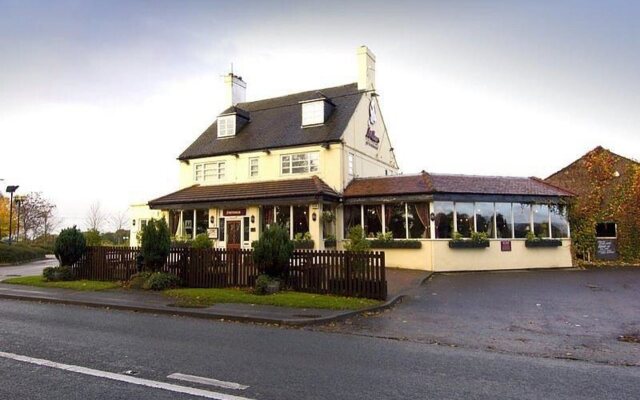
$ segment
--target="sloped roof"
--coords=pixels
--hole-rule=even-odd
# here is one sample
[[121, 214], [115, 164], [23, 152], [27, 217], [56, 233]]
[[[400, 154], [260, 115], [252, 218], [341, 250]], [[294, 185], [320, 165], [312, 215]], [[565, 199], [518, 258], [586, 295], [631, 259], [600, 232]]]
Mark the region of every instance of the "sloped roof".
[[640, 164], [637, 160], [617, 154], [608, 149], [601, 146], [597, 146], [570, 164], [548, 176], [545, 180], [549, 180], [563, 174], [567, 171], [577, 166], [581, 163], [590, 158], [597, 155], [605, 153], [610, 155], [615, 158], [622, 160], [629, 163], [636, 164], [636, 165]]
[[441, 174], [423, 172], [415, 175], [406, 175], [366, 178], [359, 178], [352, 180], [343, 193], [346, 198], [353, 197], [367, 197], [391, 195], [426, 194], [444, 193], [456, 194], [508, 195], [531, 196], [553, 196], [557, 197], [574, 196], [571, 192], [549, 184], [537, 178], [492, 176]]
[[[259, 150], [339, 141], [361, 98], [365, 92], [357, 90], [357, 83], [347, 85], [304, 92], [257, 101], [240, 103], [226, 110], [222, 114], [234, 112], [238, 109], [249, 115], [249, 122], [240, 129], [235, 136], [217, 140], [217, 123], [215, 122], [206, 130], [179, 156], [181, 160]], [[302, 115], [300, 101], [326, 97], [336, 106], [324, 125], [302, 128]]]
[[205, 203], [258, 200], [281, 198], [308, 197], [308, 196], [319, 197], [339, 198], [339, 194], [317, 176], [300, 179], [289, 179], [274, 181], [267, 181], [207, 186], [194, 185], [150, 201], [149, 206], [156, 208], [164, 205], [179, 204]]

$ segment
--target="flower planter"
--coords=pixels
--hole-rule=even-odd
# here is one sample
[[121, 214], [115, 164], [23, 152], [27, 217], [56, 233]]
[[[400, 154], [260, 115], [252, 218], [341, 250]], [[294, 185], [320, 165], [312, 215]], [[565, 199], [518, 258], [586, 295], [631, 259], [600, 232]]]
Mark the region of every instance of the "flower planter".
[[297, 249], [313, 249], [314, 247], [314, 241], [312, 240], [301, 240], [297, 241], [294, 241], [294, 248]]
[[373, 249], [419, 249], [422, 247], [422, 243], [417, 240], [382, 240], [374, 239], [370, 241], [370, 248]]
[[335, 248], [337, 244], [336, 240], [332, 239], [326, 239], [325, 241], [324, 239], [324, 244], [325, 248]]
[[456, 249], [481, 249], [488, 248], [490, 244], [489, 241], [483, 241], [461, 240], [453, 240], [448, 243], [449, 248]]
[[557, 239], [544, 239], [542, 240], [529, 240], [525, 241], [525, 247], [530, 248], [553, 248], [562, 246], [562, 241]]

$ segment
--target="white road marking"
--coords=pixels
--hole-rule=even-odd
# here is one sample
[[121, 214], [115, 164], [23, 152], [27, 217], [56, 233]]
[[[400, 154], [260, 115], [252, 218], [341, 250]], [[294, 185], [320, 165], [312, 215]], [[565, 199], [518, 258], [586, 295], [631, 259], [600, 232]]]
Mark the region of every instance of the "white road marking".
[[72, 365], [59, 363], [43, 359], [34, 358], [5, 352], [0, 352], [0, 358], [8, 359], [27, 363], [86, 375], [148, 387], [205, 398], [221, 400], [252, 400], [247, 398], [183, 386], [145, 379], [114, 373]]
[[223, 381], [215, 379], [185, 374], [179, 373], [174, 373], [167, 376], [167, 378], [185, 381], [189, 382], [215, 386], [224, 388], [228, 389], [241, 390], [245, 390], [250, 386], [248, 386], [233, 382]]

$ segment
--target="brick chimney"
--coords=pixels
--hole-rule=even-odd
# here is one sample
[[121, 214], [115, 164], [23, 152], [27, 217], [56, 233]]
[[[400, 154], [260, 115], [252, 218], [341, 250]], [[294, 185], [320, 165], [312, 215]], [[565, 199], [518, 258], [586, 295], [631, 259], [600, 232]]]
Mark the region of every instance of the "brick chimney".
[[225, 106], [226, 108], [237, 105], [238, 103], [245, 102], [246, 98], [246, 84], [241, 77], [233, 74], [234, 73], [230, 73], [224, 76], [225, 88]]
[[367, 46], [360, 46], [357, 51], [358, 67], [358, 90], [375, 90], [375, 56]]

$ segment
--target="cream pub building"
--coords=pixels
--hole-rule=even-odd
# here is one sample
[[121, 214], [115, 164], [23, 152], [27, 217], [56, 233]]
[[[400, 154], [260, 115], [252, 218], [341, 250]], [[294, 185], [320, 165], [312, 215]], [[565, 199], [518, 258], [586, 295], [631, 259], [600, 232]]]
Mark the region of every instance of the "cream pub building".
[[[165, 217], [173, 235], [178, 238], [194, 238], [199, 234], [207, 234], [213, 239], [215, 248], [249, 248], [268, 224], [277, 223], [289, 229], [291, 238], [310, 237], [315, 249], [325, 249], [325, 238], [334, 238], [338, 249], [343, 248], [343, 241], [350, 227], [361, 224], [369, 238], [385, 232], [397, 241], [408, 240], [420, 243], [418, 247], [385, 249], [387, 266], [440, 271], [571, 266], [569, 230], [564, 203], [573, 194], [535, 178], [492, 177], [428, 174], [401, 175], [377, 99], [375, 88], [375, 56], [366, 46], [357, 49], [358, 71], [356, 83], [247, 102], [245, 96], [246, 84], [239, 75], [225, 75], [227, 109], [179, 156], [180, 190], [133, 207], [131, 245], [137, 245], [136, 234], [149, 218]], [[487, 233], [491, 244], [485, 249], [455, 250], [447, 246], [455, 232], [467, 238], [475, 231]], [[525, 238], [530, 230], [538, 236], [559, 239], [560, 247], [532, 250], [525, 247]]]

